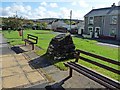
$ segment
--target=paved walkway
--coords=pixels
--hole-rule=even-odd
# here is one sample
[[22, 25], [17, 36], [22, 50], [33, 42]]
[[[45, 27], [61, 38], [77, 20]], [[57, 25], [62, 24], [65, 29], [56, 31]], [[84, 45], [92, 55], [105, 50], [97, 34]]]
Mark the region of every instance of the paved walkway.
[[76, 72], [76, 71], [73, 72], [73, 76], [71, 78], [67, 78], [69, 73], [69, 70], [65, 71], [60, 70], [53, 65], [48, 62], [48, 60], [43, 60], [38, 58], [38, 60], [41, 60], [39, 61], [43, 63], [39, 63], [39, 64], [46, 73], [51, 77], [53, 78], [51, 79], [55, 81], [50, 83], [44, 84], [41, 85], [41, 84], [31, 86], [30, 88], [47, 88], [48, 86], [48, 90], [49, 90], [49, 87], [53, 89], [50, 90], [54, 90], [54, 89], [56, 90], [56, 88], [60, 88], [62, 90], [69, 88], [105, 88], [105, 87], [99, 84], [92, 80], [81, 74]]
[[[12, 50], [11, 51], [11, 47], [6, 43], [5, 39], [1, 36], [1, 41], [2, 41], [0, 45], [1, 47], [0, 46], [1, 51], [0, 60], [0, 67], [1, 73], [0, 78], [1, 80], [0, 85], [3, 85], [0, 87], [5, 88], [21, 87], [28, 87], [37, 83], [42, 83], [47, 82], [47, 80], [44, 76], [40, 71], [36, 69], [32, 69], [29, 64], [28, 61], [29, 63], [29, 58], [28, 58], [23, 54], [25, 53], [21, 53], [17, 54]], [[31, 48], [26, 48], [30, 51]]]

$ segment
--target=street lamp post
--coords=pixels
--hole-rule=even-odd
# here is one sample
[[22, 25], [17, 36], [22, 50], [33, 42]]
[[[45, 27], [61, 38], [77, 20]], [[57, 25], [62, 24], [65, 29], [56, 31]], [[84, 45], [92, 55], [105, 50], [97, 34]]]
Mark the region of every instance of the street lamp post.
[[72, 9], [70, 12], [70, 31], [71, 29], [71, 23], [72, 13]]

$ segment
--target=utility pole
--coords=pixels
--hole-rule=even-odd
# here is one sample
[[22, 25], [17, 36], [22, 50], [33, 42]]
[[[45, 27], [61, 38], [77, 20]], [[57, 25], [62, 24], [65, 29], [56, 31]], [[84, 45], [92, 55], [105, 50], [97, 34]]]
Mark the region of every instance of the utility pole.
[[16, 12], [16, 19], [17, 17], [17, 10]]
[[23, 33], [23, 29], [21, 25], [19, 24], [21, 23], [20, 20], [21, 19], [23, 18], [19, 18], [17, 14], [17, 10], [16, 12], [16, 20], [17, 28], [20, 34], [21, 37], [22, 35], [22, 42], [24, 40]]
[[71, 23], [72, 13], [72, 9], [70, 12], [70, 31], [71, 29]]

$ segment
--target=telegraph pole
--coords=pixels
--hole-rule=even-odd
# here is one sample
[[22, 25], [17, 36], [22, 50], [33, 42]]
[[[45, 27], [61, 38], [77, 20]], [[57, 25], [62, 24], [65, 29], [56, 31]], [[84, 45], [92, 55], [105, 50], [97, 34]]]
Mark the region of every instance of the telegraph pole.
[[16, 18], [17, 16], [17, 10], [16, 12]]
[[71, 29], [71, 23], [72, 13], [72, 9], [70, 12], [70, 31]]
[[16, 10], [16, 20], [17, 28], [20, 34], [21, 37], [22, 35], [22, 42], [24, 40], [23, 33], [23, 29], [21, 25], [18, 23], [21, 23], [19, 20], [23, 18], [19, 18], [17, 14], [18, 14]]

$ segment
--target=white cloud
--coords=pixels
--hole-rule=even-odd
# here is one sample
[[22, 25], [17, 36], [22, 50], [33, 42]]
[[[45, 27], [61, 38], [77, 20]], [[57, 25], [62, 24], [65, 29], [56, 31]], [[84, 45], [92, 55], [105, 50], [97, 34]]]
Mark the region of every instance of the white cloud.
[[90, 6], [89, 5], [85, 0], [82, 0], [78, 1], [78, 2], [80, 6], [81, 7], [85, 8]]
[[73, 6], [77, 5], [77, 3], [78, 2], [74, 1], [70, 4]]
[[16, 14], [16, 10], [19, 17], [20, 16], [31, 19], [35, 19], [46, 18], [65, 18], [69, 19], [70, 17], [70, 10], [74, 11], [73, 12], [72, 18], [76, 19], [75, 18], [79, 19], [84, 16], [84, 12], [81, 12], [81, 10], [76, 10], [72, 9], [72, 6], [71, 8], [67, 7], [60, 7], [59, 6], [58, 11], [54, 11], [54, 9], [52, 10], [46, 9], [51, 6], [54, 7], [58, 7], [57, 3], [48, 3], [50, 4], [46, 6], [46, 7], [42, 5], [39, 6], [33, 9], [31, 6], [22, 4], [18, 4], [14, 3], [14, 4], [8, 7], [6, 7], [2, 8], [2, 16], [12, 16]]
[[103, 8], [107, 6], [106, 4], [100, 4], [93, 7], [95, 9], [99, 8]]
[[28, 12], [28, 16], [32, 16], [32, 13], [30, 12]]
[[87, 1], [85, 0], [75, 0], [77, 1], [72, 1], [71, 4], [73, 6], [79, 6], [83, 8], [89, 7], [89, 5]]
[[28, 6], [30, 5], [24, 6], [21, 2], [20, 4], [16, 3], [15, 3], [11, 6], [7, 6], [9, 7], [2, 8], [2, 16], [6, 16], [4, 17], [8, 16], [12, 16], [16, 14], [17, 11], [18, 16], [27, 17], [28, 15], [28, 18], [31, 14], [31, 10], [32, 10], [31, 6]]
[[0, 7], [0, 16], [2, 16], [2, 7]]
[[39, 18], [37, 17], [41, 18], [45, 16], [46, 9], [44, 7], [40, 6], [34, 10], [32, 11], [34, 12], [32, 18], [34, 17]]
[[60, 8], [61, 17], [64, 18], [70, 18], [70, 10], [72, 10], [65, 7], [61, 7], [63, 8]]
[[41, 6], [47, 6], [47, 3], [45, 2], [40, 3]]
[[31, 10], [31, 6], [26, 6], [25, 9], [29, 11]]
[[57, 3], [50, 3], [50, 7], [54, 8], [58, 7]]
[[40, 11], [46, 11], [46, 8], [41, 6], [40, 5], [37, 9]]
[[2, 8], [1, 12], [2, 10], [2, 16], [6, 16], [4, 17], [9, 16], [10, 16], [14, 13], [12, 12], [11, 11], [11, 7], [5, 7], [7, 8]]
[[47, 11], [47, 13], [48, 17], [53, 18], [59, 18], [59, 13], [57, 12], [51, 11]]
[[117, 5], [118, 5], [118, 3], [120, 0], [110, 0], [112, 6], [113, 2], [114, 3]]

